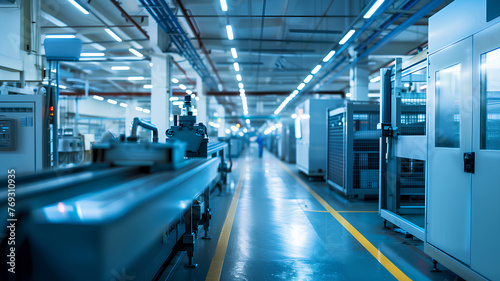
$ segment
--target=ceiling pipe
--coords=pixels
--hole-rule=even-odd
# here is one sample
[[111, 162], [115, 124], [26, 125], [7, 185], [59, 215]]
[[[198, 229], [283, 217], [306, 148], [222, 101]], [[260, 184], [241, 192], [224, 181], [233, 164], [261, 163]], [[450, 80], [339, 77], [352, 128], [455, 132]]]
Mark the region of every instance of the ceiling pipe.
[[[197, 25], [192, 17], [186, 17], [186, 20], [191, 29], [194, 34], [199, 45], [201, 49], [205, 55], [212, 69], [216, 75], [220, 84], [222, 84], [223, 90], [224, 88], [224, 84], [213, 62], [210, 57], [208, 52], [203, 43], [201, 39], [199, 28], [197, 28]], [[175, 1], [181, 10], [184, 15], [188, 15], [191, 16], [191, 13], [184, 6], [181, 0], [177, 0]]]
[[[151, 96], [151, 92], [101, 92], [91, 91], [90, 93], [89, 91], [89, 96], [96, 95], [104, 97], [120, 97], [118, 96], [127, 97], [149, 97]], [[83, 91], [79, 91], [71, 92], [67, 91], [64, 91], [60, 92], [61, 97], [62, 96], [66, 96], [81, 97], [85, 96], [85, 92]], [[172, 96], [175, 96], [182, 97], [186, 95], [186, 91], [173, 91]], [[191, 94], [198, 95], [196, 94], [198, 93], [194, 92]]]
[[334, 75], [327, 81], [318, 87], [318, 89], [330, 83], [339, 76], [345, 71], [352, 67], [360, 60], [366, 57], [372, 52], [377, 50], [389, 42], [392, 38], [396, 36], [406, 29], [414, 23], [430, 12], [438, 6], [442, 4], [446, 0], [432, 0], [423, 7], [395, 29], [369, 49], [368, 49], [360, 55], [348, 65], [342, 69]]
[[[252, 92], [246, 91], [245, 94], [247, 96], [256, 96], [277, 95], [288, 95], [291, 93], [288, 91], [264, 91]], [[209, 96], [239, 96], [241, 92], [235, 91], [224, 91], [222, 92], [207, 92], [206, 95]], [[317, 91], [313, 92], [308, 93], [310, 94], [331, 95], [339, 95], [344, 96], [344, 92], [342, 91]]]
[[150, 38], [146, 31], [127, 13], [121, 6], [117, 0], [110, 0], [113, 5], [121, 12], [122, 17], [124, 17], [136, 27], [149, 41]]

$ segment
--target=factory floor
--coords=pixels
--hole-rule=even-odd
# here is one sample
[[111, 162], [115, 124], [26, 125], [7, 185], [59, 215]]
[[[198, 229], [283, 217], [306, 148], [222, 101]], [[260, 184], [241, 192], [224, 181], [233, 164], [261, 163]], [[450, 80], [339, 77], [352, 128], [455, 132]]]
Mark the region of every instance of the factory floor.
[[188, 262], [185, 254], [170, 280], [451, 280], [463, 280], [438, 264], [442, 272], [436, 273], [428, 271], [432, 266], [431, 259], [423, 253], [422, 242], [384, 228], [383, 221], [377, 213], [378, 201], [348, 201], [340, 194], [330, 189], [325, 182], [309, 182], [307, 176], [299, 173], [294, 164], [286, 164], [267, 151], [258, 159], [256, 147], [246, 149], [235, 162], [229, 183], [220, 195], [215, 195], [212, 200], [213, 216], [211, 230], [212, 240], [197, 239], [195, 258], [198, 269], [185, 268], [181, 265]]

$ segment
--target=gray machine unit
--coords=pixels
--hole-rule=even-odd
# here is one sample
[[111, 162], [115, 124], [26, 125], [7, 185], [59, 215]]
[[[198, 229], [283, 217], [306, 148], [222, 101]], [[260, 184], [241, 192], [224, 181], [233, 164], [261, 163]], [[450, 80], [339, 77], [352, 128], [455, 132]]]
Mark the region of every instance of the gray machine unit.
[[403, 65], [401, 58], [396, 59], [395, 67], [381, 70], [381, 94], [382, 98], [381, 109], [382, 122], [388, 130], [384, 131], [380, 144], [380, 183], [379, 212], [382, 218], [421, 240], [425, 240], [425, 181], [427, 140], [425, 135], [426, 127], [426, 98], [427, 76], [427, 55], [425, 51], [406, 61]]
[[[93, 149], [93, 164], [74, 168], [43, 172], [24, 177], [16, 175], [16, 200], [24, 203], [16, 205], [16, 223], [29, 231], [19, 231], [23, 235], [16, 235], [16, 246], [23, 250], [16, 253], [16, 277], [23, 280], [113, 280], [122, 274], [138, 280], [165, 280], [181, 257], [178, 252], [186, 251], [189, 259], [186, 266], [194, 268], [194, 252], [197, 238], [209, 239], [208, 232], [211, 218], [210, 191], [225, 181], [224, 151], [229, 147], [224, 143], [212, 143], [208, 145], [206, 157], [186, 159], [186, 142], [171, 141], [167, 143], [135, 142], [133, 137], [129, 141], [112, 139], [107, 143], [94, 144]], [[0, 208], [7, 208], [7, 181], [0, 183]], [[0, 234], [6, 246], [9, 229], [4, 227]], [[7, 280], [8, 271], [0, 273], [1, 280]], [[7, 215], [6, 211], [1, 217], [5, 220]], [[203, 225], [204, 234], [200, 233]]]
[[15, 169], [18, 174], [29, 173], [42, 170], [47, 164], [47, 151], [45, 151], [48, 145], [42, 145], [49, 142], [45, 138], [48, 134], [45, 132], [46, 124], [44, 124], [45, 116], [44, 108], [45, 95], [0, 95], [0, 124], [2, 124], [0, 134], [0, 177], [3, 176], [7, 177], [7, 170]]
[[466, 280], [500, 280], [500, 241], [497, 234], [500, 233], [500, 205], [497, 200], [500, 196], [500, 83], [500, 35], [500, 14], [486, 16], [491, 12], [487, 7], [496, 1], [480, 0], [456, 0], [429, 19], [429, 84], [428, 100], [428, 161], [426, 219], [427, 227], [424, 248], [425, 253], [455, 272]]
[[345, 107], [328, 110], [328, 133], [327, 142], [328, 146], [327, 161], [327, 182], [350, 198], [357, 196], [358, 198], [363, 199], [367, 195], [377, 196], [379, 183], [379, 133], [377, 130], [377, 125], [379, 118], [379, 104], [367, 102], [348, 102]]
[[296, 163], [296, 148], [295, 127], [295, 123], [289, 120], [284, 120], [281, 127], [277, 129], [279, 137], [277, 151], [278, 149], [278, 156], [280, 159], [289, 163]]
[[298, 116], [295, 121], [296, 149], [296, 161], [298, 169], [309, 176], [324, 177], [326, 172], [327, 150], [327, 131], [326, 133], [327, 123], [326, 116], [328, 108], [335, 108], [343, 106], [343, 99], [311, 99], [305, 101], [296, 108], [296, 112]]

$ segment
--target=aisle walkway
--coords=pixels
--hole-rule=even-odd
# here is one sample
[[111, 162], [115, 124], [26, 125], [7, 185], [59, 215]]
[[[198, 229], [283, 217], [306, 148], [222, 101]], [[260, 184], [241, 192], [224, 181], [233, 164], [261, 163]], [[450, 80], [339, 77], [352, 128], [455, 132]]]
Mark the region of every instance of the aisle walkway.
[[405, 238], [400, 234], [383, 228], [383, 222], [376, 211], [378, 203], [374, 201], [350, 203], [337, 193], [329, 190], [325, 183], [308, 183], [306, 177], [294, 170], [295, 165], [286, 165], [267, 152], [262, 159], [250, 156], [241, 157], [236, 167], [242, 174], [233, 173], [233, 184], [229, 191], [234, 191], [235, 196], [231, 198], [220, 198], [221, 209], [228, 210], [227, 216], [215, 223], [212, 232], [213, 239], [197, 255], [197, 260], [200, 266], [195, 273], [180, 268], [172, 280], [204, 280], [227, 280], [441, 280], [457, 280], [455, 275], [446, 270], [441, 273], [429, 273], [430, 259], [421, 252], [421, 242]]

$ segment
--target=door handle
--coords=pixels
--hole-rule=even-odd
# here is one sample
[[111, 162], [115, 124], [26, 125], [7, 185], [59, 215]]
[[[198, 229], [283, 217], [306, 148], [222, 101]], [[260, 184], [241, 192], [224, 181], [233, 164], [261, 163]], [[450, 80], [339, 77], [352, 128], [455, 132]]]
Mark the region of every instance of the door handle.
[[474, 174], [475, 170], [475, 153], [473, 152], [467, 152], [469, 153], [464, 153], [464, 172]]

